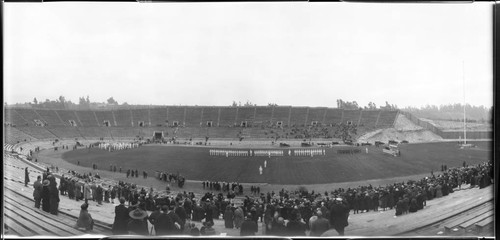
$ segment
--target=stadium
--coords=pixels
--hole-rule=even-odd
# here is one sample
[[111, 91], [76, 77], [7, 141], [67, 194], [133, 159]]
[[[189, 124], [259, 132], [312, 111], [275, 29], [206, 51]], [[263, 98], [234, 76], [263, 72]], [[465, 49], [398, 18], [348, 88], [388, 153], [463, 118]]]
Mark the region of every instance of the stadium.
[[[213, 200], [219, 212], [214, 220], [216, 232], [239, 236], [237, 229], [224, 228], [223, 211], [215, 195], [234, 195], [224, 200], [236, 207], [248, 207], [248, 199], [265, 199], [267, 193], [274, 192], [273, 199], [285, 193], [292, 199], [310, 199], [314, 203], [341, 196], [348, 202], [350, 216], [345, 235], [391, 235], [402, 236], [406, 234], [454, 236], [493, 235], [492, 187], [489, 182], [466, 190], [467, 179], [460, 188], [455, 179], [450, 177], [450, 186], [455, 193], [428, 201], [422, 210], [393, 218], [395, 210], [377, 203], [376, 211], [356, 207], [350, 189], [360, 189], [371, 199], [375, 197], [381, 201], [383, 186], [406, 184], [462, 171], [479, 165], [483, 175], [492, 158], [491, 133], [487, 126], [470, 126], [466, 135], [474, 147], [460, 148], [463, 132], [453, 128], [454, 123], [442, 121], [438, 124], [398, 110], [350, 110], [338, 108], [321, 108], [281, 106], [207, 107], [193, 106], [164, 106], [85, 110], [63, 110], [24, 108], [6, 108], [4, 112], [4, 156], [6, 200], [6, 225], [11, 233], [24, 236], [45, 235], [69, 236], [76, 232], [62, 229], [60, 216], [76, 221], [80, 203], [62, 195], [54, 225], [41, 224], [19, 211], [33, 206], [31, 182], [23, 188], [23, 169], [29, 168], [31, 179], [45, 171], [51, 172], [60, 184], [62, 177], [80, 181], [89, 176], [109, 194], [113, 186], [121, 182], [136, 185], [136, 190], [152, 188], [156, 202], [191, 192], [198, 201], [207, 198], [206, 192], [214, 194]], [[111, 235], [114, 205], [108, 200], [98, 204], [89, 201], [90, 206], [99, 206], [99, 210], [89, 210], [95, 221], [94, 234]], [[266, 235], [265, 226], [259, 224], [259, 235]], [[336, 236], [337, 232], [333, 229], [326, 232], [323, 236]], [[43, 211], [33, 211], [30, 216], [44, 215]], [[388, 230], [377, 232], [383, 226], [393, 226]], [[18, 201], [23, 202], [24, 206], [13, 206]], [[479, 200], [465, 201], [479, 195]], [[126, 170], [133, 170], [130, 178]], [[347, 135], [340, 129], [356, 129], [346, 131]], [[449, 201], [459, 196], [461, 200]], [[373, 220], [376, 224], [366, 225]]]

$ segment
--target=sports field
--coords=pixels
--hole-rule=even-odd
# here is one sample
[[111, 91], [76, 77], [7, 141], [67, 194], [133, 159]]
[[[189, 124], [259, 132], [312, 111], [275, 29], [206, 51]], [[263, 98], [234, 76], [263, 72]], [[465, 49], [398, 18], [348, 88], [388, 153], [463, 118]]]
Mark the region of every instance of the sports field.
[[[428, 143], [400, 145], [401, 157], [393, 157], [382, 152], [382, 148], [369, 146], [366, 154], [366, 147], [358, 147], [362, 153], [350, 154], [338, 154], [337, 150], [348, 149], [352, 147], [342, 147], [326, 148], [326, 156], [313, 156], [255, 157], [237, 157], [209, 156], [209, 148], [201, 147], [182, 146], [148, 145], [135, 149], [110, 152], [98, 149], [82, 149], [66, 152], [62, 155], [63, 159], [75, 165], [80, 161], [80, 166], [89, 167], [95, 162], [101, 170], [109, 169], [109, 165], [116, 165], [124, 170], [131, 169], [138, 169], [141, 174], [144, 169], [151, 175], [156, 171], [177, 172], [191, 180], [234, 181], [245, 183], [294, 184], [312, 184], [349, 182], [373, 179], [381, 179], [419, 174], [440, 171], [442, 163], [452, 167], [461, 166], [464, 160], [469, 164], [475, 164], [491, 160], [491, 142], [480, 142], [474, 143], [479, 147], [471, 149], [458, 149], [457, 144], [452, 142], [445, 143]], [[263, 175], [259, 175], [259, 166], [264, 168]], [[287, 152], [289, 148], [281, 148]], [[265, 169], [264, 161], [268, 161]], [[251, 150], [259, 150], [257, 147]]]

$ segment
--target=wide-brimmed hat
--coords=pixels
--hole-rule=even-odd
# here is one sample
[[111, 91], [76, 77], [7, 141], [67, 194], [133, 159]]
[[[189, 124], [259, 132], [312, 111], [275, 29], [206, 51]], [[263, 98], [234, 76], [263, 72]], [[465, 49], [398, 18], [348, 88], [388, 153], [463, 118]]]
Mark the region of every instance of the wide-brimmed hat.
[[134, 219], [144, 219], [147, 215], [148, 214], [144, 211], [138, 208], [134, 210], [129, 213], [129, 216]]
[[47, 180], [44, 180], [42, 184], [44, 185], [42, 186], [49, 186], [50, 183], [49, 180], [45, 179]]

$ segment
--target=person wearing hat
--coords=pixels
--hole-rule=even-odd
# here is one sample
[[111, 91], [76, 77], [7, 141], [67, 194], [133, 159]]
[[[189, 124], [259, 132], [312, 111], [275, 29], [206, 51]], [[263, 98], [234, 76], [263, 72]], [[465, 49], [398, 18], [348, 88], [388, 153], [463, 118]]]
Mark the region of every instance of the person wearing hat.
[[50, 213], [54, 215], [58, 215], [58, 208], [60, 200], [59, 195], [59, 190], [58, 190], [56, 181], [54, 176], [52, 176], [48, 178], [50, 183], [49, 184], [50, 205]]
[[115, 207], [115, 216], [113, 225], [112, 230], [113, 235], [121, 235], [128, 234], [127, 224], [128, 224], [129, 217], [129, 213], [128, 209], [125, 205], [125, 198], [121, 197], [119, 201], [121, 201], [119, 205]]
[[129, 213], [129, 217], [131, 218], [127, 224], [127, 228], [129, 232], [129, 234], [142, 235], [149, 235], [147, 220], [148, 217], [146, 211], [145, 211], [140, 208], [136, 208], [136, 209], [130, 212]]
[[214, 228], [213, 227], [214, 223], [209, 221], [205, 221], [202, 223], [203, 225], [200, 230], [200, 235], [205, 236], [211, 236], [216, 235], [216, 232]]
[[83, 196], [85, 203], [88, 203], [88, 200], [91, 199], [92, 195], [92, 192], [91, 187], [88, 183], [88, 180], [85, 180], [85, 182], [83, 186]]
[[41, 201], [42, 199], [42, 210], [46, 212], [50, 212], [50, 196], [49, 185], [50, 183], [48, 179], [47, 179], [43, 181], [42, 186]]
[[231, 208], [232, 207], [228, 205], [227, 207], [226, 205], [226, 210], [225, 210], [223, 218], [224, 218], [225, 228], [230, 228], [231, 230], [234, 226], [233, 222], [234, 220], [234, 214]]
[[84, 228], [88, 231], [93, 229], [94, 222], [91, 216], [92, 215], [88, 213], [88, 205], [87, 203], [83, 203], [81, 206], [81, 210], [75, 228]]
[[343, 199], [339, 198], [335, 198], [334, 200], [334, 204], [330, 207], [330, 219], [329, 219], [331, 226], [333, 226], [340, 236], [344, 236], [344, 230], [347, 225], [348, 227], [348, 222], [349, 210], [347, 206], [343, 203]]
[[37, 179], [38, 180], [34, 182], [33, 186], [34, 188], [33, 195], [35, 202], [35, 208], [40, 208], [42, 195], [43, 186], [41, 180], [41, 176], [38, 176]]
[[154, 227], [156, 234], [156, 236], [170, 235], [174, 235], [176, 233], [175, 230], [176, 230], [174, 222], [170, 216], [168, 214], [169, 209], [167, 205], [164, 205], [160, 208], [162, 209], [162, 213], [156, 218], [155, 222]]
[[330, 225], [328, 220], [324, 218], [322, 213], [321, 210], [318, 209], [316, 212], [317, 219], [315, 221], [311, 222], [310, 236], [320, 236], [330, 228]]
[[242, 208], [240, 207], [242, 206], [239, 206], [235, 209], [234, 214], [234, 224], [237, 230], [238, 229], [241, 227], [241, 226], [244, 220], [244, 213]]
[[249, 212], [245, 217], [245, 221], [241, 224], [240, 236], [254, 236], [257, 231], [258, 233], [258, 226], [256, 222], [252, 220], [252, 216]]
[[27, 187], [27, 185], [30, 181], [29, 176], [28, 167], [26, 167], [25, 170], [25, 182], [24, 180], [25, 184], [25, 187]]
[[302, 222], [302, 218], [300, 213], [297, 209], [293, 209], [290, 215], [290, 220], [287, 224], [286, 227], [286, 231], [288, 236], [306, 236], [306, 224]]

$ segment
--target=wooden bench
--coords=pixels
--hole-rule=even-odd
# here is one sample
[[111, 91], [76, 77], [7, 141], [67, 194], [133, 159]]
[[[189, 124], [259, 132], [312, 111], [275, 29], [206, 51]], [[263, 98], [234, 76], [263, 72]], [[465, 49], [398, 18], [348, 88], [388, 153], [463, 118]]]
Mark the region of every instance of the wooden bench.
[[488, 226], [493, 226], [494, 219], [494, 215], [492, 215], [488, 217], [487, 218], [476, 223], [475, 224], [475, 230], [477, 234], [481, 234]]
[[446, 233], [449, 233], [454, 227], [458, 226], [463, 223], [466, 222], [472, 218], [473, 218], [484, 213], [492, 210], [493, 205], [489, 202], [486, 204], [484, 204], [476, 208], [472, 209], [471, 209], [464, 215], [453, 221], [446, 224], [445, 224], [444, 228]]
[[460, 228], [465, 230], [472, 226], [474, 226], [474, 224], [479, 222], [489, 217], [492, 217], [493, 215], [493, 209], [489, 209], [491, 210], [488, 212], [483, 213], [459, 225]]

